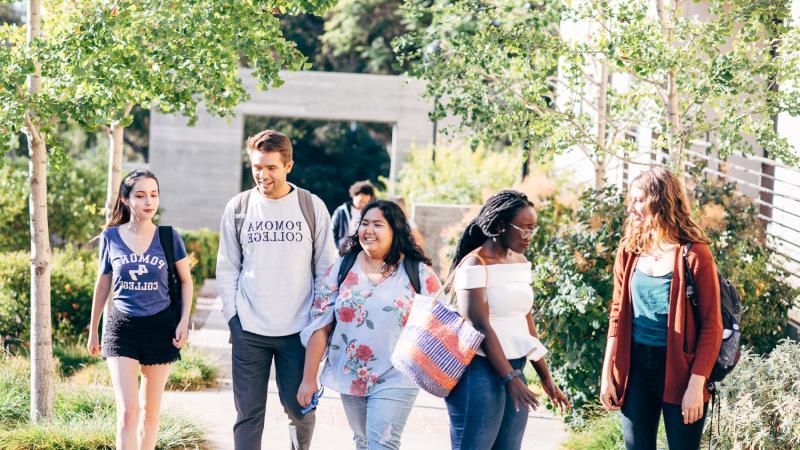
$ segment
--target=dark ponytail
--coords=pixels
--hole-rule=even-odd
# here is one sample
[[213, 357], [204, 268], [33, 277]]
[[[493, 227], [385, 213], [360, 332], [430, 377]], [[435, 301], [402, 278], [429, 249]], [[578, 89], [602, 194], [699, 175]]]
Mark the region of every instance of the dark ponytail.
[[488, 238], [497, 236], [505, 231], [506, 224], [511, 222], [521, 208], [534, 206], [524, 193], [513, 190], [503, 190], [488, 199], [481, 209], [477, 217], [468, 224], [457, 244], [451, 267], [451, 272], [466, 255], [483, 244]]
[[142, 178], [150, 178], [156, 181], [158, 186], [158, 179], [151, 171], [143, 169], [137, 169], [127, 174], [122, 180], [117, 197], [113, 206], [109, 221], [102, 227], [105, 229], [125, 223], [130, 221], [130, 209], [128, 205], [123, 202], [123, 198], [129, 198], [132, 190], [136, 182]]

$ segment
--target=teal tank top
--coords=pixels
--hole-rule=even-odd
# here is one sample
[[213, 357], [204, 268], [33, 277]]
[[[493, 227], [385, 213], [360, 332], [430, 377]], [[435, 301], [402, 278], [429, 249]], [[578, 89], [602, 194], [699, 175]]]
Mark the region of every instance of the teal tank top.
[[650, 276], [636, 268], [631, 278], [631, 288], [633, 311], [632, 332], [633, 342], [656, 347], [666, 346], [670, 291], [673, 274], [671, 273], [661, 276]]

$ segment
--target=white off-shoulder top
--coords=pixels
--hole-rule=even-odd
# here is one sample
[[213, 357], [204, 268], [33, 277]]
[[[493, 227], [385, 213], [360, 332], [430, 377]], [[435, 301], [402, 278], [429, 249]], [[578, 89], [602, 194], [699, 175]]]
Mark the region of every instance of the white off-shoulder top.
[[[531, 313], [533, 302], [531, 262], [520, 263], [467, 266], [458, 268], [455, 275], [454, 289], [471, 289], [485, 287], [489, 310], [489, 321], [499, 340], [505, 356], [509, 359], [525, 358], [535, 361], [540, 359], [548, 352], [543, 344], [528, 331], [527, 316]], [[465, 319], [469, 320], [466, 301], [459, 299], [458, 310]], [[476, 353], [486, 356], [480, 348]]]

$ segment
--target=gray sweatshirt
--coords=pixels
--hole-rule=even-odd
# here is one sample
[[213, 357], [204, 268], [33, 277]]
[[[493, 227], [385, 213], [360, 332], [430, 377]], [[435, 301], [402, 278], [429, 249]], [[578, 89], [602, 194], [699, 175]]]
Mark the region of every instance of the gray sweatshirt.
[[241, 253], [235, 238], [234, 214], [236, 199], [229, 201], [222, 216], [216, 274], [219, 292], [223, 305], [223, 312], [226, 322], [238, 314], [243, 330], [265, 336], [285, 336], [299, 332], [310, 322], [309, 312], [315, 288], [321, 283], [324, 273], [336, 260], [337, 254], [332, 235], [329, 214], [322, 200], [313, 195], [316, 226], [315, 234], [316, 260], [312, 262], [312, 235], [300, 209], [297, 190], [293, 189], [291, 193], [277, 200], [269, 199], [255, 192], [249, 197], [247, 216], [244, 221], [240, 238], [244, 258], [240, 264]]

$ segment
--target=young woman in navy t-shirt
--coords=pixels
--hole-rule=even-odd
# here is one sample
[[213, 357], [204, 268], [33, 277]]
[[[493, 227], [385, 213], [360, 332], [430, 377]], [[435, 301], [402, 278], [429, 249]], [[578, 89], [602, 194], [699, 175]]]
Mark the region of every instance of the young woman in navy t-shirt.
[[[170, 305], [167, 259], [159, 237], [159, 229], [152, 221], [159, 205], [159, 184], [153, 173], [145, 170], [135, 170], [124, 177], [110, 219], [100, 237], [99, 269], [93, 297], [93, 303], [87, 348], [91, 355], [101, 354], [107, 361], [115, 393], [117, 412], [116, 449], [155, 449], [159, 424], [160, 403], [172, 364], [181, 358], [179, 350], [187, 341], [189, 316], [192, 300], [193, 288], [186, 251], [180, 235], [174, 231], [172, 237], [176, 271], [181, 284], [182, 306], [181, 317], [177, 317]], [[100, 317], [110, 292], [113, 292], [113, 303], [105, 326], [101, 345], [98, 332]], [[138, 379], [140, 372], [142, 381], [139, 386]]]

